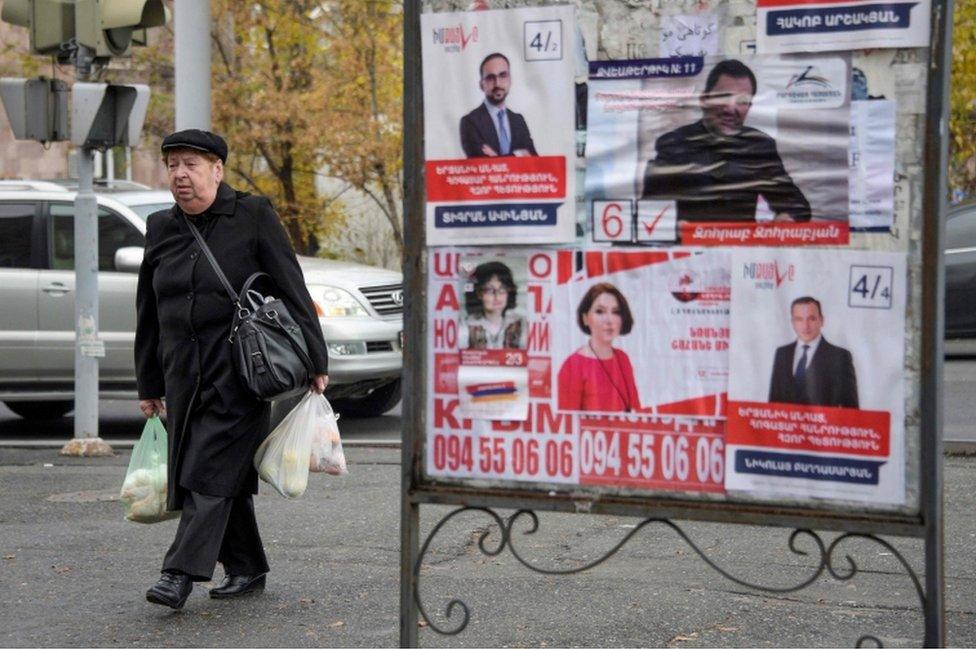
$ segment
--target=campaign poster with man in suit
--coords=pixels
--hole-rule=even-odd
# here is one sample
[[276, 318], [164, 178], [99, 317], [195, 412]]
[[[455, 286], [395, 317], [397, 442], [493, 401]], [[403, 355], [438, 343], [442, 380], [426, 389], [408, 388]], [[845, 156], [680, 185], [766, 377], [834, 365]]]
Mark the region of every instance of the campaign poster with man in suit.
[[767, 56], [747, 55], [590, 62], [587, 138], [586, 193], [591, 210], [592, 241], [615, 243], [675, 243], [695, 245], [773, 245], [848, 244], [849, 237], [850, 54], [840, 53], [823, 55]]
[[732, 254], [729, 379], [726, 452], [726, 490], [771, 498], [784, 496], [897, 505], [905, 500], [904, 419], [906, 264], [904, 254], [866, 251], [739, 249]]
[[575, 239], [575, 69], [576, 43], [575, 8], [565, 5], [560, 6], [422, 14], [422, 33], [427, 240], [428, 245], [531, 243], [565, 243]]

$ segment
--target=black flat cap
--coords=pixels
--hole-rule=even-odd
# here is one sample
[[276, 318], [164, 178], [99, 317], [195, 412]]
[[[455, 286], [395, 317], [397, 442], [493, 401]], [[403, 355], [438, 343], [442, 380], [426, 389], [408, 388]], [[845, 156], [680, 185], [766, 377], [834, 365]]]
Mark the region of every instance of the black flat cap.
[[178, 148], [188, 148], [214, 154], [225, 164], [229, 150], [224, 139], [218, 135], [208, 131], [197, 129], [187, 129], [175, 132], [165, 137], [162, 142], [161, 148], [164, 153], [168, 150]]

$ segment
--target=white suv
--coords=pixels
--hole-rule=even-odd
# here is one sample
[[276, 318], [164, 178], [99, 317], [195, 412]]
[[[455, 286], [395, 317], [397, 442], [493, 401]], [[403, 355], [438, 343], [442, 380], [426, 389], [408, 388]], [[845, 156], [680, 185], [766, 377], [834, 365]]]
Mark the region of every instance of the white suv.
[[[21, 417], [43, 419], [63, 416], [73, 408], [74, 354], [74, 268], [73, 219], [75, 192], [71, 187], [33, 181], [1, 181], [0, 186], [0, 320], [0, 400]], [[403, 291], [401, 274], [385, 269], [308, 257], [299, 257], [308, 288], [318, 307], [330, 357], [330, 385], [327, 395], [337, 410], [351, 416], [376, 416], [396, 406], [401, 393]], [[100, 393], [103, 398], [136, 398], [133, 354], [136, 280], [144, 244], [145, 220], [148, 214], [173, 205], [170, 192], [124, 186], [96, 189], [99, 209], [99, 330], [107, 351], [100, 363]]]

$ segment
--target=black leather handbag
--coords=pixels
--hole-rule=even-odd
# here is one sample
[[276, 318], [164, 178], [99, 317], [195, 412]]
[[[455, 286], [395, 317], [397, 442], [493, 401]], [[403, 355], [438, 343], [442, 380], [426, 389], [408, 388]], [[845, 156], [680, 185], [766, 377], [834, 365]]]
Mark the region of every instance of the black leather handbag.
[[243, 384], [255, 397], [269, 401], [288, 398], [309, 390], [314, 371], [303, 334], [283, 301], [251, 289], [254, 282], [262, 277], [271, 277], [265, 272], [255, 272], [246, 280], [240, 293], [236, 294], [196, 226], [187, 219], [190, 229], [221, 282], [235, 308], [229, 341], [233, 346], [233, 360], [237, 373]]

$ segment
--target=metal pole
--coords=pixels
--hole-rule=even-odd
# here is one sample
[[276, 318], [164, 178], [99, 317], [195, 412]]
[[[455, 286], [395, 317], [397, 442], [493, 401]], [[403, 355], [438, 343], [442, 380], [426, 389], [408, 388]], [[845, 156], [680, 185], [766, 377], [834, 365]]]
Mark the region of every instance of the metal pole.
[[953, 0], [932, 0], [931, 53], [927, 98], [924, 159], [926, 172], [923, 190], [922, 277], [923, 292], [922, 299], [921, 456], [922, 477], [920, 488], [922, 514], [926, 528], [925, 545], [925, 626], [924, 647], [941, 647], [946, 645], [944, 580], [944, 513], [943, 509], [944, 463], [942, 427], [943, 407], [943, 390], [944, 283], [945, 269], [943, 246], [947, 186], [949, 81], [952, 62], [952, 22]]
[[74, 234], [74, 249], [76, 281], [75, 315], [76, 333], [75, 358], [75, 406], [74, 435], [76, 439], [98, 437], [98, 392], [99, 370], [97, 357], [87, 354], [84, 343], [98, 339], [98, 291], [97, 270], [98, 250], [97, 227], [97, 203], [93, 190], [94, 158], [92, 149], [83, 148], [79, 157], [79, 187], [75, 203]]
[[[74, 438], [61, 449], [61, 454], [91, 456], [113, 454], [111, 447], [100, 439], [98, 434], [99, 358], [104, 356], [104, 346], [98, 336], [98, 246], [97, 201], [93, 191], [94, 177], [94, 149], [84, 147], [79, 151], [78, 162], [79, 186], [74, 205], [75, 317]], [[83, 80], [91, 73], [90, 49], [80, 46], [76, 60], [76, 78]]]
[[207, 130], [211, 129], [211, 17], [210, 0], [175, 0], [174, 8], [175, 56], [175, 121], [176, 130], [195, 128]]
[[425, 429], [426, 389], [426, 339], [424, 333], [426, 315], [424, 199], [422, 164], [423, 121], [420, 28], [420, 0], [407, 0], [404, 4], [404, 63], [403, 86], [404, 108], [404, 197], [403, 202], [404, 246], [403, 269], [406, 295], [412, 296], [405, 304], [404, 394], [414, 396], [403, 400], [404, 440], [402, 446], [401, 469], [400, 647], [416, 647], [418, 643], [418, 606], [413, 594], [416, 581], [414, 564], [420, 552], [419, 529], [420, 506], [411, 497], [419, 474]]
[[107, 181], [111, 181], [115, 180], [115, 154], [114, 149], [109, 148], [104, 152], [106, 167], [105, 176], [104, 176]]

